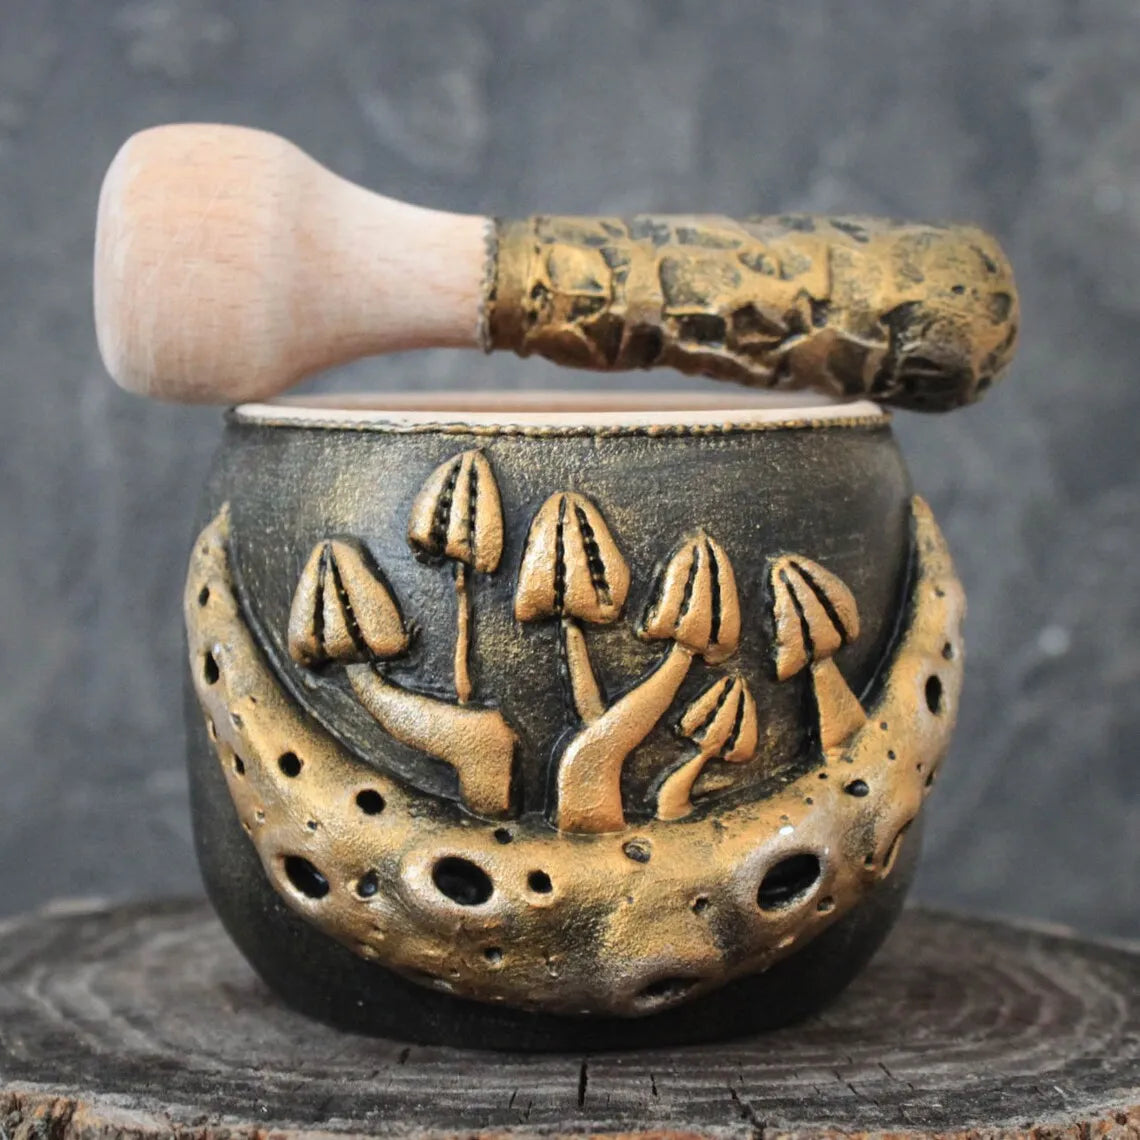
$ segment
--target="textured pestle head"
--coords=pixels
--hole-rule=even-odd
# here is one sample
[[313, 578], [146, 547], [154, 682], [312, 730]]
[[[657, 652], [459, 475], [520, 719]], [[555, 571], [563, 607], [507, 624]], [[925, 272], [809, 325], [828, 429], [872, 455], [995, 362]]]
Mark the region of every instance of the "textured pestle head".
[[427, 345], [477, 345], [486, 255], [486, 220], [422, 209], [375, 195], [336, 176], [289, 142], [270, 133], [231, 126], [182, 124], [144, 130], [124, 143], [107, 172], [99, 200], [94, 277], [96, 331], [104, 363], [119, 385], [138, 394], [188, 403], [227, 403], [271, 396], [310, 373], [359, 356]]

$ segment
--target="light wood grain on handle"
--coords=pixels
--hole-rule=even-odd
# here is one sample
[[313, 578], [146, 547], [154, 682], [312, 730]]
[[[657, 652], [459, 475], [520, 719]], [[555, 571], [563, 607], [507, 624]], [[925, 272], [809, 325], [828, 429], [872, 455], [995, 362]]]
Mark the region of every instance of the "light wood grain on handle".
[[311, 373], [357, 357], [426, 346], [478, 347], [487, 252], [487, 219], [422, 209], [377, 195], [337, 177], [287, 141], [266, 132], [231, 126], [182, 124], [146, 130], [128, 139], [110, 166], [100, 195], [95, 256], [95, 312], [99, 346], [108, 370], [123, 388], [155, 398], [197, 403], [228, 403], [269, 397]]

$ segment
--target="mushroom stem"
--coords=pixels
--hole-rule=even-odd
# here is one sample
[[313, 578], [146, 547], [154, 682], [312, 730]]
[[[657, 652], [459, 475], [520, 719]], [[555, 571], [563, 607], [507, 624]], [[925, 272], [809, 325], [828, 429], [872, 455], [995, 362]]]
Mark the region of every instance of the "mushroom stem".
[[812, 663], [811, 669], [813, 688], [817, 709], [820, 746], [824, 752], [843, 745], [866, 721], [866, 713], [843, 677], [833, 659], [829, 658]]
[[471, 698], [473, 690], [470, 678], [468, 660], [470, 639], [471, 609], [470, 596], [467, 587], [466, 565], [461, 561], [455, 563], [455, 582], [457, 609], [457, 633], [454, 657], [454, 676], [456, 693], [460, 704], [466, 704]]
[[604, 714], [606, 707], [590, 659], [584, 631], [574, 619], [564, 616], [561, 622], [562, 652], [567, 672], [574, 706], [583, 723], [591, 724]]
[[625, 760], [653, 729], [674, 699], [691, 666], [693, 655], [689, 649], [675, 642], [656, 668], [633, 689], [618, 700], [602, 715], [577, 733], [562, 754], [557, 773], [557, 825], [560, 831], [597, 833], [621, 830], [625, 823], [621, 792], [621, 776]]
[[392, 738], [445, 762], [457, 772], [462, 800], [473, 812], [494, 817], [509, 811], [512, 768], [517, 737], [498, 709], [465, 707], [407, 690], [387, 680], [371, 665], [349, 665], [345, 671], [359, 701]]
[[714, 756], [715, 750], [702, 749], [693, 757], [684, 763], [667, 777], [661, 786], [657, 799], [657, 819], [667, 821], [683, 818], [692, 812], [691, 794], [694, 784], [708, 761]]

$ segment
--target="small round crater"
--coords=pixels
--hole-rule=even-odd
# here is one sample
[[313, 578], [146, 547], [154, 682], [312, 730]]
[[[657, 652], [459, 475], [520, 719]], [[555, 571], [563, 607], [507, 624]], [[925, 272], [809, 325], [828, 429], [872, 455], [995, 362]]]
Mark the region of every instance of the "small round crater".
[[432, 878], [437, 889], [448, 898], [462, 906], [475, 906], [483, 904], [491, 897], [494, 887], [491, 879], [483, 869], [469, 860], [455, 856], [441, 858], [433, 867]]
[[941, 653], [944, 659], [949, 660], [953, 660], [955, 656], [954, 646], [949, 642], [947, 642], [943, 645]]
[[928, 709], [933, 715], [939, 715], [943, 708], [943, 685], [938, 675], [931, 675], [927, 680], [925, 686], [925, 698]]
[[236, 712], [232, 712], [230, 715], [231, 722], [236, 729], [242, 729], [244, 724], [243, 718]]
[[761, 910], [776, 910], [789, 905], [807, 893], [819, 880], [822, 868], [820, 858], [813, 853], [803, 852], [784, 858], [771, 867], [765, 875], [758, 889], [757, 902]]
[[930, 788], [934, 785], [935, 781], [935, 774], [932, 770], [927, 776], [925, 782], [925, 787]]
[[503, 958], [503, 952], [501, 948], [496, 946], [484, 948], [483, 955], [488, 964], [494, 966], [501, 966]]
[[233, 771], [239, 776], [244, 776], [246, 770], [244, 761], [241, 756], [240, 756], [235, 753], [233, 759]]
[[854, 779], [844, 786], [844, 791], [850, 795], [859, 798], [866, 797], [870, 792], [870, 788], [866, 781], [862, 779]]
[[650, 1004], [657, 1004], [679, 1000], [685, 996], [697, 983], [697, 979], [693, 978], [674, 976], [667, 976], [655, 980], [647, 985], [637, 993], [636, 999], [639, 1003]]
[[306, 824], [307, 829], [314, 832], [318, 830], [319, 825], [317, 821], [312, 819], [309, 819]]
[[966, 290], [966, 285], [958, 283], [952, 286], [950, 291], [954, 294], [960, 296], [965, 294]]
[[493, 831], [493, 836], [497, 843], [502, 845], [506, 845], [512, 842], [513, 836], [509, 829], [500, 826]]
[[835, 902], [833, 898], [829, 896], [820, 900], [817, 904], [817, 910], [821, 913], [828, 913], [835, 909]]
[[822, 780], [826, 780], [829, 778], [829, 774], [826, 772], [819, 772], [818, 778]]
[[356, 885], [356, 894], [361, 898], [367, 899], [376, 895], [379, 890], [379, 879], [376, 871], [368, 871], [359, 879]]
[[882, 731], [887, 731], [889, 728], [889, 723], [885, 721], [881, 721], [879, 726]]
[[550, 893], [553, 889], [552, 881], [548, 873], [542, 870], [533, 870], [528, 874], [527, 881], [528, 887], [532, 892], [542, 894]]
[[887, 751], [887, 758], [892, 761], [896, 759], [896, 751], [892, 749]]
[[945, 598], [945, 589], [939, 586], [936, 586], [933, 591], [936, 597], [941, 598]]
[[278, 758], [278, 767], [285, 776], [291, 778], [296, 778], [300, 773], [304, 764], [299, 757], [292, 751], [287, 751]]
[[709, 901], [708, 896], [698, 896], [691, 902], [691, 908], [694, 914], [703, 914], [709, 907]]
[[321, 899], [328, 895], [330, 888], [328, 880], [313, 864], [303, 857], [295, 855], [289, 855], [284, 858], [283, 865], [286, 876], [297, 891], [308, 898], [316, 900]]
[[197, 597], [198, 604], [203, 607], [207, 605], [210, 597], [210, 590], [208, 586], [203, 586], [200, 591]]
[[635, 862], [644, 864], [650, 861], [652, 854], [652, 848], [648, 839], [636, 838], [628, 841], [624, 844], [622, 849], [627, 858]]
[[212, 685], [216, 684], [220, 676], [220, 671], [216, 660], [211, 651], [204, 654], [202, 667], [204, 679], [208, 685]]
[[379, 792], [373, 789], [364, 789], [357, 793], [355, 800], [357, 806], [364, 814], [372, 815], [380, 814], [386, 806], [384, 798]]

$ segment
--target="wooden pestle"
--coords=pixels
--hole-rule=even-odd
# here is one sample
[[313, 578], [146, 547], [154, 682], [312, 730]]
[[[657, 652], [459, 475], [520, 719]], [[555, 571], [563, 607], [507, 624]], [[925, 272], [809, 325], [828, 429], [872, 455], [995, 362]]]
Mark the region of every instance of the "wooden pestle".
[[629, 219], [537, 217], [515, 222], [424, 209], [375, 194], [334, 175], [286, 140], [262, 131], [230, 126], [183, 124], [148, 129], [128, 139], [110, 166], [100, 195], [95, 254], [95, 318], [100, 349], [109, 372], [127, 390], [168, 401], [230, 403], [271, 397], [320, 369], [368, 355], [426, 347], [508, 348], [578, 367], [608, 370], [663, 366], [761, 387], [814, 388], [839, 398], [866, 396], [902, 406], [939, 410], [975, 400], [1010, 361], [1016, 339], [1018, 306], [1009, 266], [993, 238], [972, 227], [924, 226], [862, 218], [774, 217], [736, 221], [721, 217], [640, 215]]

